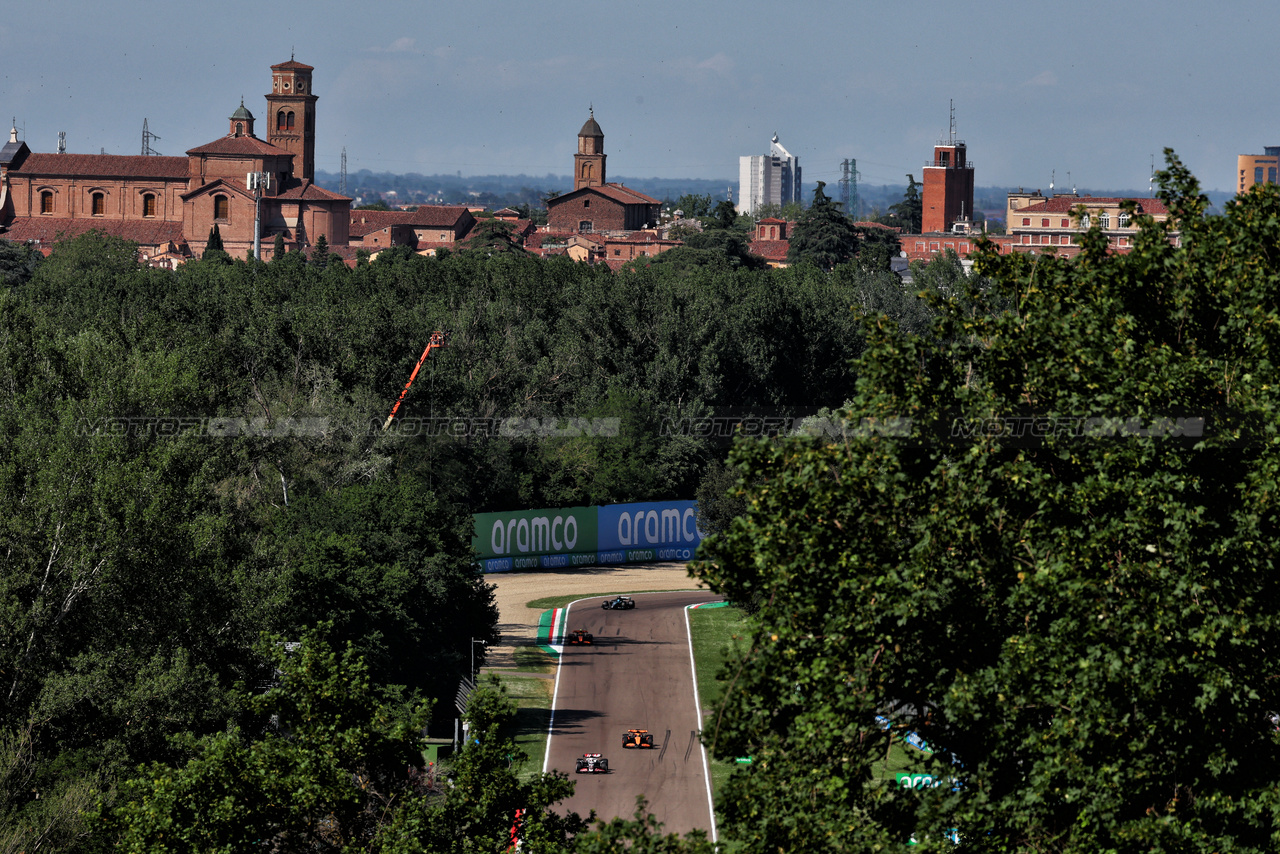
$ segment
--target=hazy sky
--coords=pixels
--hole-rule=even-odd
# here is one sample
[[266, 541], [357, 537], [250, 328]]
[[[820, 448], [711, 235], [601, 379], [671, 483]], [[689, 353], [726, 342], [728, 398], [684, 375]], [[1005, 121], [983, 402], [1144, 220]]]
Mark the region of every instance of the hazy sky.
[[224, 135], [242, 94], [264, 137], [269, 65], [294, 58], [315, 68], [318, 169], [336, 173], [345, 146], [349, 171], [566, 175], [590, 104], [604, 132], [609, 176], [697, 177], [736, 182], [738, 156], [765, 153], [772, 133], [801, 160], [806, 186], [839, 180], [841, 160], [855, 157], [863, 184], [897, 184], [920, 174], [936, 140], [947, 135], [950, 99], [979, 184], [1047, 189], [1053, 172], [1058, 190], [1145, 189], [1153, 156], [1172, 146], [1208, 189], [1232, 190], [1237, 156], [1280, 143], [1275, 86], [1276, 0], [1076, 0], [1072, 2], [776, 2], [701, 0], [489, 2], [163, 2], [156, 0], [14, 3], [0, 19], [3, 53], [0, 121], [14, 117], [24, 141], [35, 151], [56, 151], [59, 130], [73, 153], [139, 154], [144, 117], [162, 154], [177, 155]]

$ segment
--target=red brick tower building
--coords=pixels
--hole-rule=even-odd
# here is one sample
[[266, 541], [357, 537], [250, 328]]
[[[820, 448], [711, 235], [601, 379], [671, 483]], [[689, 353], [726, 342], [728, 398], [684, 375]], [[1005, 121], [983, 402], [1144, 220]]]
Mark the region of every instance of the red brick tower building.
[[266, 96], [270, 112], [267, 117], [268, 129], [268, 142], [295, 155], [293, 171], [294, 176], [306, 180], [314, 180], [315, 124], [316, 96], [311, 92], [312, 67], [295, 61], [291, 58], [289, 62], [272, 65], [272, 92]]
[[971, 219], [973, 215], [974, 181], [973, 166], [968, 162], [965, 142], [956, 138], [954, 111], [952, 107], [949, 139], [938, 142], [934, 149], [933, 160], [923, 168], [922, 221], [921, 232], [926, 233], [947, 232], [957, 220]]
[[603, 148], [604, 135], [594, 116], [592, 107], [588, 119], [584, 124], [578, 135], [578, 151], [575, 155], [574, 191], [587, 187], [602, 187], [606, 182], [605, 164], [606, 158]]

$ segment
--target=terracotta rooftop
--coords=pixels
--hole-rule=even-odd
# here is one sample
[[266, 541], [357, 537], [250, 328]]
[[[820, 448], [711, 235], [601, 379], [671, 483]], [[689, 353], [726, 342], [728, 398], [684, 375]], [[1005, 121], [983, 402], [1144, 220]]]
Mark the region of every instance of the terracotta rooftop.
[[[1067, 213], [1082, 205], [1087, 207], [1118, 206], [1127, 199], [1118, 197], [1060, 196], [1017, 209], [1013, 214], [1060, 213]], [[1155, 216], [1168, 214], [1165, 204], [1158, 199], [1136, 198], [1131, 200], [1137, 203], [1137, 212]]]
[[89, 176], [170, 179], [186, 180], [189, 176], [188, 163], [186, 157], [175, 157], [132, 155], [30, 153], [14, 173], [24, 175], [71, 177], [76, 176]]
[[602, 186], [594, 188], [620, 201], [627, 203], [660, 204], [658, 200], [616, 183], [608, 183]]
[[321, 200], [339, 201], [344, 200], [351, 201], [347, 197], [320, 187], [309, 179], [288, 179], [283, 189], [274, 197], [279, 199], [316, 201]]
[[780, 262], [786, 260], [789, 247], [789, 241], [779, 240], [752, 240], [749, 245], [749, 250], [752, 254], [760, 256], [770, 261]]
[[255, 137], [245, 136], [227, 136], [187, 151], [188, 155], [204, 154], [227, 155], [273, 156], [294, 156], [290, 152]]
[[465, 206], [422, 205], [415, 211], [385, 211], [352, 209], [350, 233], [354, 238], [393, 225], [407, 225], [431, 228], [454, 228], [468, 210]]
[[169, 243], [180, 244], [185, 242], [181, 222], [115, 220], [102, 218], [57, 218], [42, 216], [15, 218], [2, 238], [15, 242], [34, 240], [44, 244], [50, 244], [79, 236], [91, 230], [96, 230], [137, 243], [142, 246], [159, 246]]

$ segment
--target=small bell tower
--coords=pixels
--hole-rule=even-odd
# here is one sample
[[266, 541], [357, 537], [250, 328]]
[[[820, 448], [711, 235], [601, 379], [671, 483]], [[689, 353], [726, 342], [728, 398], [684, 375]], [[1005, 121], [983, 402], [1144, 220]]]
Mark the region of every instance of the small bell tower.
[[578, 151], [575, 155], [574, 191], [586, 187], [596, 187], [601, 186], [606, 183], [605, 166], [606, 157], [603, 147], [604, 134], [594, 118], [593, 107], [589, 111], [589, 117], [580, 130], [578, 137]]
[[268, 142], [294, 154], [293, 176], [309, 180], [314, 178], [315, 113], [317, 97], [311, 91], [313, 67], [294, 61], [292, 57], [290, 61], [272, 66], [272, 92], [266, 96], [268, 104]]

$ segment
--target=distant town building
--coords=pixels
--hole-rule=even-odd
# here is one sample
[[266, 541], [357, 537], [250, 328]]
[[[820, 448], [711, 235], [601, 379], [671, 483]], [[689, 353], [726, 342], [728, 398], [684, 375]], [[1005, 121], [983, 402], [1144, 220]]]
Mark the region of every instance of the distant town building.
[[604, 144], [604, 135], [592, 112], [578, 134], [578, 148], [574, 158], [574, 190], [547, 201], [549, 231], [567, 233], [624, 232], [655, 229], [660, 225], [661, 202], [621, 184], [606, 182]]
[[923, 167], [922, 211], [921, 232], [926, 233], [950, 232], [956, 223], [969, 223], [973, 216], [974, 182], [974, 167], [967, 159], [967, 148], [965, 142], [955, 137], [953, 119], [950, 137], [937, 143], [934, 148], [933, 159]]
[[1114, 250], [1129, 251], [1138, 227], [1133, 218], [1123, 207], [1125, 202], [1132, 202], [1136, 215], [1147, 215], [1158, 221], [1168, 220], [1168, 209], [1159, 199], [1080, 196], [1072, 192], [1043, 198], [1038, 191], [1027, 193], [1009, 193], [1006, 216], [1006, 236], [1014, 244], [1013, 249], [1054, 246], [1062, 253], [1074, 254], [1077, 236], [1095, 226], [1099, 226]]
[[[241, 103], [230, 117], [226, 136], [189, 150], [182, 156], [39, 153], [30, 151], [14, 130], [0, 152], [0, 237], [44, 245], [94, 229], [136, 242], [143, 260], [165, 266], [202, 253], [212, 228], [217, 224], [225, 251], [242, 258], [252, 249], [256, 235], [269, 250], [277, 234], [283, 237], [288, 248], [306, 248], [322, 235], [335, 251], [347, 246], [351, 199], [314, 185], [315, 96], [311, 92], [311, 67], [292, 60], [272, 66], [272, 91], [268, 96], [268, 140], [256, 137], [254, 115]], [[266, 175], [256, 190], [249, 187], [249, 173]], [[261, 195], [261, 220], [255, 220], [255, 192]]]
[[1280, 146], [1265, 146], [1263, 155], [1239, 155], [1237, 159], [1238, 163], [1238, 179], [1237, 192], [1242, 194], [1256, 184], [1280, 184], [1280, 176], [1278, 176], [1278, 167], [1280, 167]]
[[781, 206], [791, 203], [803, 203], [801, 170], [799, 159], [782, 146], [776, 133], [772, 137], [769, 154], [740, 157], [740, 179], [738, 211], [743, 214], [752, 214], [765, 205]]

